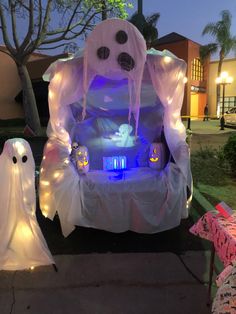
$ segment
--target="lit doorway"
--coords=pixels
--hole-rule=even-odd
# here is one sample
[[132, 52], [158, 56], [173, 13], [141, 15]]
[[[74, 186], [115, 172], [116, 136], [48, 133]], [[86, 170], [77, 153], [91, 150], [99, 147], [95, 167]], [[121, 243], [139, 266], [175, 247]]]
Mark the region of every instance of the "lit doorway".
[[202, 119], [204, 115], [204, 108], [206, 104], [207, 94], [205, 93], [191, 93], [190, 113], [192, 119]]

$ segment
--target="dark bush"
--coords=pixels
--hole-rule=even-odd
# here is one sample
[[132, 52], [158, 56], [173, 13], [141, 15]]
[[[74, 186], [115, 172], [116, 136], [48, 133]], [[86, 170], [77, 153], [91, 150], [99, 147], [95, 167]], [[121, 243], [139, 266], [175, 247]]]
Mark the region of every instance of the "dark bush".
[[230, 166], [231, 170], [233, 176], [236, 177], [236, 133], [230, 135], [226, 144], [225, 144], [223, 149], [225, 157], [227, 160]]

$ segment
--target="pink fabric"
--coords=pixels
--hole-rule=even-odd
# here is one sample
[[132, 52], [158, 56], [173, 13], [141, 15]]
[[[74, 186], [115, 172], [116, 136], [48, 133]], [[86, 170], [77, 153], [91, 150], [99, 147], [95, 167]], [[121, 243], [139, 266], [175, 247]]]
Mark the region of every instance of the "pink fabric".
[[[212, 211], [209, 211], [199, 219], [197, 223], [190, 228], [190, 232], [200, 237], [208, 240], [214, 243], [215, 250], [218, 256], [223, 263], [226, 268], [232, 263], [236, 261], [236, 212], [228, 219], [221, 216], [216, 212]], [[226, 270], [219, 275], [218, 282], [221, 283], [224, 279], [228, 272]]]
[[223, 283], [226, 278], [230, 275], [233, 269], [233, 265], [229, 264], [231, 265], [229, 265], [217, 276], [216, 281], [217, 286], [220, 287]]
[[235, 314], [236, 312], [236, 263], [235, 265], [229, 268], [228, 266], [227, 271], [227, 275], [226, 275], [224, 280], [220, 286], [217, 292], [213, 302], [212, 309], [212, 314]]

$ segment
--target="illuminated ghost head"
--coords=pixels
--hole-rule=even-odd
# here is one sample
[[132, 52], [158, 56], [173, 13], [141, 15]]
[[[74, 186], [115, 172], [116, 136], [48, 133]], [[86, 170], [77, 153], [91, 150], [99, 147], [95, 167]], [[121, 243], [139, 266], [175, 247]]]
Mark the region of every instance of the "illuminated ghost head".
[[109, 137], [114, 141], [116, 146], [121, 147], [130, 147], [134, 146], [135, 141], [135, 137], [130, 135], [133, 129], [134, 128], [130, 125], [126, 124], [122, 124], [119, 128], [119, 132], [117, 132]]
[[[146, 59], [146, 44], [142, 35], [135, 26], [127, 21], [119, 19], [108, 19], [97, 25], [87, 38], [84, 53], [84, 91], [86, 95], [88, 89], [89, 83], [97, 74], [113, 80], [128, 79], [128, 91], [130, 95], [129, 114], [129, 119], [132, 112], [136, 122], [136, 127], [135, 134], [137, 130], [139, 115], [141, 85], [144, 67]], [[84, 111], [85, 109], [85, 102], [84, 104]]]
[[149, 167], [154, 169], [161, 170], [165, 167], [166, 163], [166, 149], [164, 144], [162, 143], [152, 143], [150, 147], [149, 156]]
[[17, 204], [18, 208], [22, 208], [25, 212], [30, 213], [35, 210], [35, 165], [34, 160], [30, 146], [28, 142], [23, 139], [20, 138], [10, 139], [5, 142], [2, 153], [0, 157], [1, 181], [0, 185], [1, 185], [2, 202], [10, 203], [6, 198], [11, 198], [18, 199]]
[[133, 129], [134, 128], [130, 125], [126, 124], [122, 124], [121, 126], [120, 124], [119, 130], [119, 134], [122, 136], [126, 136], [130, 135]]
[[77, 150], [76, 151], [76, 164], [78, 171], [80, 174], [84, 174], [88, 172], [89, 170], [89, 155], [87, 147], [83, 146], [79, 146]]
[[28, 165], [27, 160], [32, 166], [32, 162], [34, 164], [32, 153], [31, 149], [28, 143], [28, 142], [23, 139], [19, 138], [20, 139], [10, 139], [5, 142], [3, 150], [3, 156], [5, 153], [5, 157], [8, 159], [12, 159], [13, 164], [18, 166], [19, 167], [20, 167], [27, 164]]
[[34, 184], [34, 175], [35, 165], [34, 160], [30, 146], [28, 142], [23, 139], [20, 138], [10, 139], [5, 142], [2, 154], [0, 159], [1, 165], [1, 175], [3, 175], [3, 169], [5, 174], [12, 178], [14, 175], [14, 183], [18, 189], [18, 184], [23, 189], [24, 197], [27, 193], [27, 198], [31, 198], [31, 193], [30, 189], [35, 189]]

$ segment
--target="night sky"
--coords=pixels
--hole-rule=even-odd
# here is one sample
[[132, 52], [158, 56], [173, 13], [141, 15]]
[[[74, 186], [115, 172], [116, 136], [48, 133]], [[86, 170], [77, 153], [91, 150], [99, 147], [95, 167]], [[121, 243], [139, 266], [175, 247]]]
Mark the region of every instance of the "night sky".
[[[200, 44], [207, 44], [214, 41], [212, 37], [208, 35], [201, 36], [203, 30], [207, 23], [212, 22], [217, 22], [220, 18], [220, 12], [223, 10], [229, 10], [232, 15], [232, 20], [231, 33], [236, 36], [236, 0], [200, 0], [196, 1], [190, 0], [164, 0], [160, 1], [156, 0], [143, 0], [143, 11], [144, 15], [149, 15], [156, 12], [160, 12], [160, 17], [157, 25], [159, 33], [159, 38], [169, 33], [174, 32], [178, 33]], [[234, 57], [235, 53], [231, 53], [228, 57]], [[217, 55], [212, 58], [215, 59], [219, 56]]]

